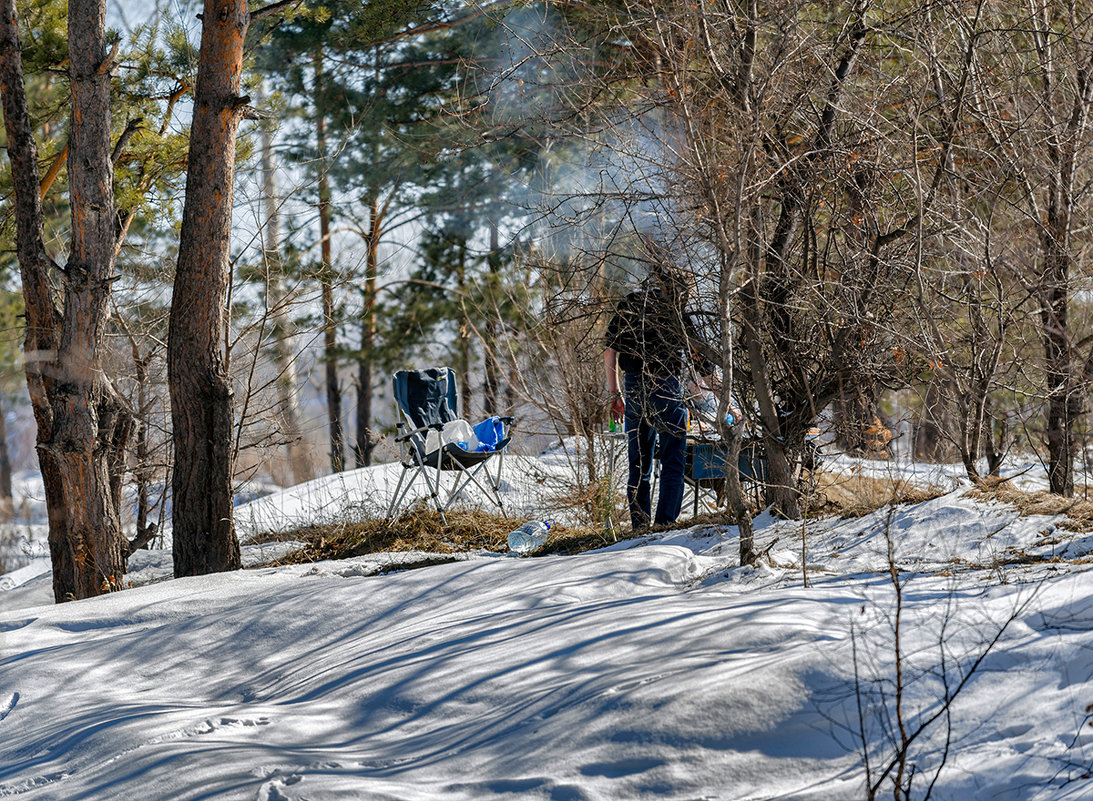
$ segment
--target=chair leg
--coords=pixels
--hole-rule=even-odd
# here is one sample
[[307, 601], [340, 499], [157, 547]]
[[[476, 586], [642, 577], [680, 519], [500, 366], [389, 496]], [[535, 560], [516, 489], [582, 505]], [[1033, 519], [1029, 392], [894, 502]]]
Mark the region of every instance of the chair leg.
[[405, 477], [406, 471], [404, 468], [400, 473], [398, 481], [390, 500], [385, 518], [385, 522], [390, 521], [398, 500], [400, 491]]
[[[389, 506], [385, 520], [390, 521], [396, 509], [400, 506], [402, 501], [408, 494], [417, 476], [421, 471], [421, 467], [415, 468], [404, 468], [401, 473]], [[407, 473], [412, 469], [414, 471], [409, 480], [403, 489], [403, 483]]]
[[[498, 465], [497, 475], [496, 480], [491, 474], [489, 470], [489, 460], [480, 464], [479, 467], [470, 473], [470, 480], [474, 482], [482, 491], [502, 512], [504, 511], [503, 500], [499, 492], [500, 480], [500, 462]], [[486, 479], [484, 485], [479, 483], [476, 477], [479, 471], [484, 472]]]
[[[440, 496], [442, 477], [440, 468], [423, 468], [423, 469], [434, 505], [441, 517], [443, 524], [447, 523], [446, 517], [444, 513], [448, 507], [448, 503], [442, 504]], [[428, 470], [433, 470], [433, 478], [429, 476]]]
[[[500, 493], [502, 470], [505, 455], [503, 451], [498, 455], [498, 462], [496, 470], [496, 477], [493, 481], [492, 485], [494, 490], [495, 497], [497, 498], [498, 506], [502, 513], [504, 513], [503, 499]], [[489, 473], [487, 469], [487, 477]]]
[[460, 498], [467, 487], [471, 484], [473, 479], [470, 471], [462, 467], [457, 471], [455, 471], [454, 476], [452, 491], [445, 506], [445, 510]]
[[[471, 484], [479, 488], [491, 501], [495, 505], [503, 511], [503, 502], [488, 469], [489, 459], [472, 468], [467, 468], [457, 461], [460, 467], [456, 474], [452, 494], [445, 507], [446, 508], [456, 501]], [[477, 474], [484, 471], [488, 480], [484, 483], [479, 481]], [[497, 485], [499, 485], [500, 478], [498, 476]]]

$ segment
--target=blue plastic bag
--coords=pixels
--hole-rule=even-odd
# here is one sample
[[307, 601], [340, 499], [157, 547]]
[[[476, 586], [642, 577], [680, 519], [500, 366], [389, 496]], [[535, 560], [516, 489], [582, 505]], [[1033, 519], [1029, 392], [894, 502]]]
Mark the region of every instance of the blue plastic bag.
[[480, 452], [497, 450], [498, 445], [504, 438], [504, 424], [498, 416], [492, 416], [474, 426], [474, 431], [479, 443], [476, 451]]

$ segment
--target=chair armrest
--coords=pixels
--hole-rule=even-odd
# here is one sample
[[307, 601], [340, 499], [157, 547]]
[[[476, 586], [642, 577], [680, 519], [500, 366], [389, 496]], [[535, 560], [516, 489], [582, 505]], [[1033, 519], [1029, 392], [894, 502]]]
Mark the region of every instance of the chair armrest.
[[[395, 436], [395, 443], [401, 443], [423, 432], [430, 430], [435, 430], [439, 431], [443, 429], [443, 424], [431, 424], [429, 425], [420, 427], [401, 435]], [[403, 424], [398, 424], [398, 428], [402, 428]]]

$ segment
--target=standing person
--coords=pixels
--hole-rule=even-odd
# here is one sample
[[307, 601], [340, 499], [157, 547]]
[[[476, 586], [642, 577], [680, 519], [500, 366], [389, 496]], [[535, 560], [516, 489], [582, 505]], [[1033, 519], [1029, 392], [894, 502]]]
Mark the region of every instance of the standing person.
[[[654, 444], [658, 441], [661, 466], [659, 500], [651, 523], [664, 526], [677, 520], [683, 498], [688, 414], [684, 404], [684, 372], [693, 363], [700, 376], [710, 376], [713, 366], [697, 352], [702, 343], [693, 322], [685, 311], [689, 290], [687, 278], [659, 253], [652, 265], [648, 288], [631, 293], [620, 301], [608, 326], [604, 361], [608, 391], [611, 396], [610, 412], [614, 420], [625, 419], [629, 465], [627, 497], [633, 529], [648, 527], [652, 510], [650, 480]], [[621, 392], [618, 371], [624, 374]]]

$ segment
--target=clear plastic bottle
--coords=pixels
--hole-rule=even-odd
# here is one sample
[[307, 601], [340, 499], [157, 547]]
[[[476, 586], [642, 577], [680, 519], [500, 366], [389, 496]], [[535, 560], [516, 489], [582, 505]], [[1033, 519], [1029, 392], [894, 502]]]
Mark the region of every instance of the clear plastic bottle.
[[529, 553], [539, 548], [546, 542], [553, 520], [539, 521], [532, 520], [526, 523], [508, 534], [508, 545], [510, 550], [521, 555]]

